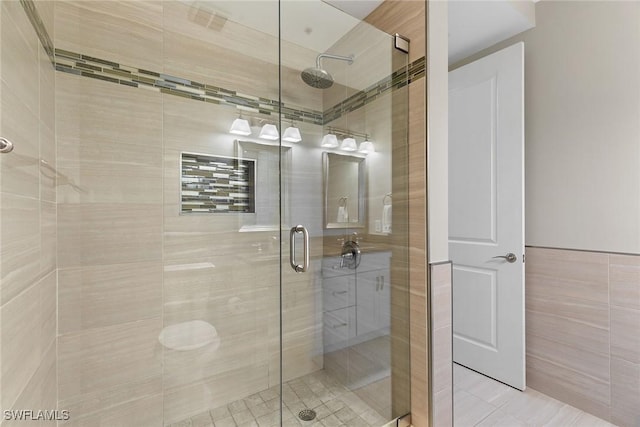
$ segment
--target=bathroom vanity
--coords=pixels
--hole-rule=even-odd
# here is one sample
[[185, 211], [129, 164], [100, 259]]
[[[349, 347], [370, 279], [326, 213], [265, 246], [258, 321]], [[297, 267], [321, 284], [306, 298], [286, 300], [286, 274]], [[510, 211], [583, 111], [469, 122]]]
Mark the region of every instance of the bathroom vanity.
[[357, 269], [350, 269], [341, 264], [342, 258], [338, 256], [322, 258], [323, 324], [323, 344], [325, 354], [389, 334], [390, 320], [390, 251], [382, 252], [369, 252], [361, 254], [361, 261]]

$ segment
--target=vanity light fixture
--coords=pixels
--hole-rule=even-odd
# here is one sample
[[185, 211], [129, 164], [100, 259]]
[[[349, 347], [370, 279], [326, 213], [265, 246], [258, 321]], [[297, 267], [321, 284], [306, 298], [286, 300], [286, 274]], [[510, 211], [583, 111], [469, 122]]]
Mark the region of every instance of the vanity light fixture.
[[357, 150], [357, 145], [355, 139], [351, 137], [346, 137], [348, 138], [345, 138], [340, 146], [340, 150], [352, 152]]
[[321, 144], [322, 147], [327, 148], [335, 148], [339, 146], [338, 140], [336, 135], [331, 133], [327, 133], [323, 138]]
[[370, 141], [369, 141], [368, 137], [365, 137], [365, 141], [361, 142], [359, 147], [358, 152], [365, 154], [367, 154], [375, 152], [374, 144]]
[[252, 132], [250, 126], [249, 122], [245, 119], [242, 118], [242, 114], [240, 113], [239, 117], [234, 120], [228, 133], [245, 136], [251, 135]]
[[276, 126], [273, 124], [268, 124], [268, 123], [262, 126], [259, 136], [259, 138], [273, 141], [279, 139], [279, 133]]
[[301, 134], [299, 128], [295, 127], [292, 119], [291, 124], [291, 126], [285, 129], [282, 139], [283, 141], [295, 143], [302, 141]]

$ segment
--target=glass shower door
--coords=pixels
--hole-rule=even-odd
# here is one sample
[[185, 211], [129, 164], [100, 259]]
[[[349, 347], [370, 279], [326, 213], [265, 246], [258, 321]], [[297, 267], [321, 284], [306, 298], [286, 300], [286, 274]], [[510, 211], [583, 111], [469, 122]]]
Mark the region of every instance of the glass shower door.
[[[59, 408], [70, 410], [72, 425], [145, 426], [198, 424], [239, 425], [253, 422], [269, 425], [280, 425], [280, 178], [281, 158], [288, 158], [273, 132], [279, 125], [278, 1], [163, 1], [157, 2], [55, 1], [55, 77], [57, 161], [44, 157], [57, 172], [57, 206], [53, 206], [54, 236], [57, 207], [58, 328], [57, 352]], [[40, 216], [49, 224], [49, 203], [42, 203], [48, 214]], [[27, 170], [37, 174], [37, 164]]]
[[[0, 135], [15, 144], [12, 152], [0, 141], [0, 273], [3, 409], [63, 410], [70, 417], [59, 425], [90, 426], [254, 425], [287, 426], [313, 419], [335, 424], [377, 426], [408, 411], [406, 338], [403, 269], [403, 180], [406, 109], [402, 96], [402, 54], [392, 49], [391, 37], [321, 1], [39, 1], [2, 2], [0, 10], [2, 55]], [[352, 138], [357, 151], [322, 146], [328, 133], [342, 143]], [[375, 150], [363, 153], [364, 140], [372, 140]]]
[[[192, 321], [205, 322], [215, 328], [216, 336], [209, 345], [186, 351], [163, 348], [165, 425], [184, 420], [186, 414], [192, 414], [192, 423], [207, 412], [215, 425], [280, 425], [280, 377], [279, 373], [280, 311], [280, 260], [282, 252], [280, 198], [280, 169], [288, 164], [290, 155], [280, 147], [279, 102], [278, 1], [206, 1], [171, 4], [177, 14], [166, 15], [167, 7], [165, 3], [165, 23], [178, 14], [184, 20], [172, 22], [164, 40], [165, 70], [169, 67], [191, 79], [207, 84], [204, 90], [212, 98], [199, 103], [191, 99], [165, 95], [165, 166], [187, 152], [206, 156], [191, 177], [184, 175], [185, 164], [190, 168], [194, 164], [183, 157], [181, 186], [183, 205], [197, 192], [195, 203], [209, 199], [214, 211], [177, 212], [165, 209], [165, 260], [192, 266], [192, 270], [165, 271], [165, 327]], [[165, 205], [180, 199], [174, 176], [165, 175]], [[203, 187], [202, 175], [212, 180]], [[193, 189], [189, 183], [192, 178], [198, 181]]]
[[[407, 54], [394, 48], [394, 38], [363, 21], [322, 2], [281, 2], [281, 88], [282, 98], [281, 127], [299, 127], [302, 141], [282, 141], [282, 148], [291, 153], [291, 165], [282, 170], [282, 188], [291, 187], [291, 191], [281, 193], [283, 217], [282, 304], [282, 419], [285, 426], [297, 425], [301, 421], [320, 421], [327, 425], [380, 426], [409, 412], [409, 387], [406, 177], [407, 111], [406, 74]], [[296, 272], [290, 265], [288, 254], [289, 230], [299, 224], [308, 231], [310, 261], [306, 272]], [[303, 258], [303, 236], [293, 232], [297, 261]]]

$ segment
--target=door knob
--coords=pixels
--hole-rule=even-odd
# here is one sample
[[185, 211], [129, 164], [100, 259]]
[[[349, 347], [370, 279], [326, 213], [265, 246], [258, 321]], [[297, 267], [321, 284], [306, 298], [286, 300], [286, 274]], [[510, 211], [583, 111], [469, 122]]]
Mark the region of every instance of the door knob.
[[510, 263], [514, 263], [517, 259], [517, 256], [513, 253], [508, 253], [508, 254], [500, 256], [495, 256], [492, 258], [500, 258], [504, 259], [508, 262]]

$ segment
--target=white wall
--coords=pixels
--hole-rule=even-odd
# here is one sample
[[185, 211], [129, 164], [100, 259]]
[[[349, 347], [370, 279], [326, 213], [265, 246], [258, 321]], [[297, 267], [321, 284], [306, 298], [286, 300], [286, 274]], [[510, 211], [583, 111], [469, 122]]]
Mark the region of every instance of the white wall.
[[520, 40], [525, 41], [526, 215], [526, 245], [631, 253], [640, 253], [640, 2], [559, 2], [545, 1], [537, 3], [535, 28], [474, 56], [479, 57]]
[[448, 55], [447, 12], [448, 6], [446, 1], [428, 1], [427, 44], [427, 145], [428, 199], [428, 227], [429, 263], [449, 260], [448, 241], [448, 76], [447, 71]]

